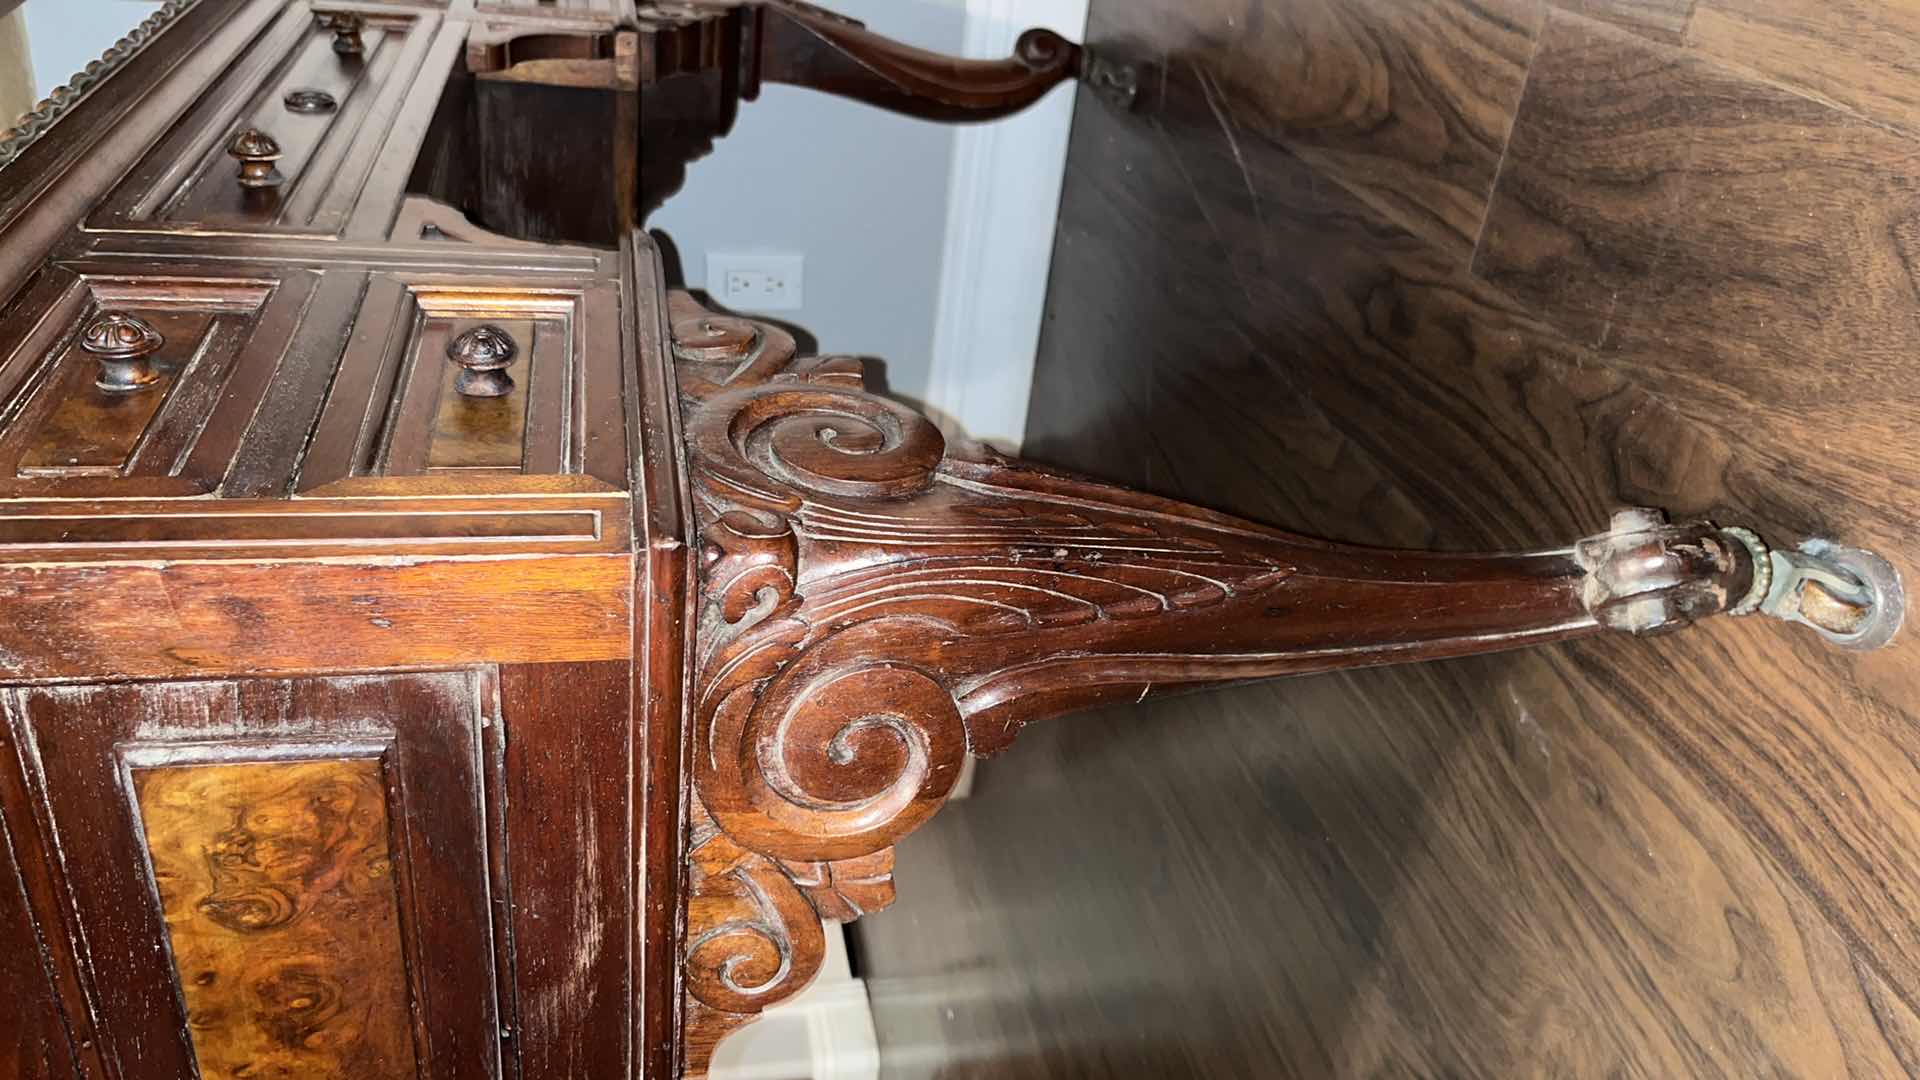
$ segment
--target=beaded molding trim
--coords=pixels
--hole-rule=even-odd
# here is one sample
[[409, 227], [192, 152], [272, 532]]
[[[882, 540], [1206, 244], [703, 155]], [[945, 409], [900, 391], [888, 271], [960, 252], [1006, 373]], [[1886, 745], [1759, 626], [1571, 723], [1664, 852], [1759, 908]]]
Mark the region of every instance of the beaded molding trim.
[[0, 134], [0, 168], [12, 162], [74, 106], [146, 46], [172, 22], [197, 4], [200, 0], [168, 0], [103, 53], [100, 59], [91, 62], [18, 119], [13, 127]]

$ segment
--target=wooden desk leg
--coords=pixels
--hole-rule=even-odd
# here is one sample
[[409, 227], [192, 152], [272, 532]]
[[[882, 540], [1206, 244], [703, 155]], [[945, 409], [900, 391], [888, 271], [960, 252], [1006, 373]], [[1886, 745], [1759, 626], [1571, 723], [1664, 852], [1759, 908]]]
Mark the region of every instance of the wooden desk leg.
[[820, 964], [819, 917], [847, 920], [891, 902], [891, 846], [940, 809], [967, 755], [1003, 751], [1025, 723], [1082, 708], [1219, 682], [1484, 653], [1614, 631], [1652, 634], [1723, 612], [1770, 611], [1858, 648], [1883, 644], [1899, 623], [1898, 576], [1869, 554], [1832, 548], [1773, 553], [1751, 532], [1705, 524], [1669, 525], [1657, 511], [1623, 510], [1605, 533], [1553, 552], [1470, 555], [1374, 550], [1316, 541], [1162, 498], [1036, 468], [976, 447], [950, 447], [931, 423], [903, 405], [865, 393], [857, 361], [796, 357], [793, 340], [777, 328], [709, 313], [684, 293], [671, 298], [691, 483], [702, 533], [700, 618], [692, 712], [696, 753], [686, 988], [689, 1066], [701, 1069], [717, 1037], [804, 986]]

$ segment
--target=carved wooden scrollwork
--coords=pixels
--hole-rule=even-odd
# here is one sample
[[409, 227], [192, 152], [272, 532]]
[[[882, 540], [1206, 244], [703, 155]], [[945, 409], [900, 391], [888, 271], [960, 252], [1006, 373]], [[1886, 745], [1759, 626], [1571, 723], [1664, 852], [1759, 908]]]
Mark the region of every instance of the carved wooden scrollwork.
[[755, 6], [759, 60], [748, 72], [744, 96], [752, 98], [760, 81], [806, 86], [923, 118], [973, 122], [998, 118], [1024, 109], [1057, 85], [1082, 73], [1082, 47], [1049, 30], [1035, 28], [1020, 35], [1011, 58], [995, 61], [961, 59], [920, 50], [869, 32], [859, 23], [798, 0], [763, 0]]
[[695, 853], [695, 907], [761, 912], [706, 926], [689, 961], [693, 998], [703, 1007], [691, 1046], [799, 988], [809, 918], [851, 919], [892, 900], [892, 845], [925, 822], [950, 796], [967, 755], [1005, 750], [1024, 723], [1081, 708], [1209, 682], [1470, 654], [1617, 629], [1654, 631], [1735, 606], [1754, 587], [1754, 556], [1736, 537], [1708, 525], [1672, 526], [1624, 515], [1607, 536], [1574, 548], [1527, 554], [1460, 555], [1363, 549], [1308, 539], [1192, 506], [1026, 465], [977, 446], [950, 446], [932, 424], [909, 408], [866, 392], [859, 364], [840, 358], [797, 358], [793, 338], [775, 327], [707, 311], [684, 293], [670, 300], [692, 490], [702, 539], [702, 590], [693, 709], [696, 794], [707, 831]]
[[765, 1007], [794, 995], [817, 975], [825, 953], [824, 930], [814, 905], [786, 869], [773, 859], [745, 848], [717, 828], [696, 802], [692, 814], [684, 971], [686, 995], [684, 1024], [687, 1073], [703, 1075], [716, 1043], [726, 1034], [759, 1014]]
[[690, 886], [696, 900], [690, 908], [686, 968], [688, 989], [693, 998], [713, 1009], [735, 1013], [758, 1012], [764, 1001], [785, 998], [814, 978], [822, 950], [820, 921], [809, 901], [783, 867], [764, 856], [742, 847], [710, 823], [695, 824]]

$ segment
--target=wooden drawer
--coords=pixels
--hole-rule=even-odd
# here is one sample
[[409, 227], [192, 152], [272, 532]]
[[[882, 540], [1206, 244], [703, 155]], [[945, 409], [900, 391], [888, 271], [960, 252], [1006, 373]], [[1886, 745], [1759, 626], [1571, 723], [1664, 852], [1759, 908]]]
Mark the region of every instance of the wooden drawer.
[[316, 397], [332, 357], [302, 352], [303, 330], [331, 313], [340, 318], [339, 294], [353, 292], [365, 274], [274, 266], [222, 266], [197, 274], [191, 266], [167, 275], [95, 264], [85, 271], [53, 267], [0, 320], [0, 340], [11, 344], [0, 356], [0, 497], [149, 497], [202, 495], [219, 487], [235, 465], [244, 438], [270, 395], [283, 400], [309, 386]]
[[[97, 210], [88, 224], [96, 230], [185, 230], [212, 232], [382, 236], [396, 213], [411, 164], [437, 103], [441, 83], [459, 55], [463, 29], [430, 10], [386, 9], [362, 14], [302, 1], [289, 4], [206, 90]], [[259, 135], [243, 146], [236, 141], [248, 131]], [[252, 165], [243, 165], [242, 152], [255, 155]], [[242, 180], [252, 170], [258, 183]]]
[[[301, 493], [351, 493], [356, 479], [392, 477], [582, 477], [598, 490], [622, 490], [626, 483], [627, 455], [625, 438], [619, 288], [614, 282], [534, 283], [518, 275], [375, 272], [298, 482]], [[466, 370], [454, 357], [490, 347], [504, 352], [508, 361], [495, 395], [484, 396], [462, 386]]]
[[77, 1043], [125, 1076], [234, 1078], [250, 1076], [499, 1077], [501, 1052], [492, 909], [505, 895], [498, 805], [498, 693], [490, 673], [457, 672], [375, 677], [235, 681], [0, 690], [7, 720], [0, 742], [9, 745], [0, 808], [22, 850], [59, 983], [86, 999], [66, 1002]]

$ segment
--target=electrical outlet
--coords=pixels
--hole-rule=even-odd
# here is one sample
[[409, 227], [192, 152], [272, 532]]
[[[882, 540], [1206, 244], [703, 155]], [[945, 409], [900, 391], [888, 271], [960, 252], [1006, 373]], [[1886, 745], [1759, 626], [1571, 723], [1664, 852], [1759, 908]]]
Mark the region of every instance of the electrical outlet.
[[707, 289], [715, 300], [725, 306], [745, 311], [799, 310], [803, 305], [804, 256], [795, 254], [709, 253], [707, 260]]

